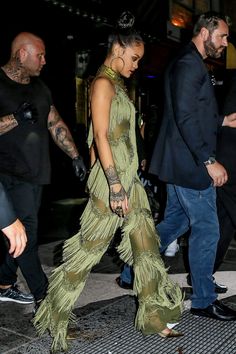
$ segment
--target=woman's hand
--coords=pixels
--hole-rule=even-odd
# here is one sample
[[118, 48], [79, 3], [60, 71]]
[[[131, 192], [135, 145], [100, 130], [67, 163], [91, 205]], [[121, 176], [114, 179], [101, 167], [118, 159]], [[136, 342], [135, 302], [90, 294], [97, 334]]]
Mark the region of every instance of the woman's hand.
[[121, 183], [117, 183], [110, 186], [110, 204], [112, 211], [118, 215], [120, 217], [124, 217], [126, 214], [128, 210], [128, 200], [127, 195]]

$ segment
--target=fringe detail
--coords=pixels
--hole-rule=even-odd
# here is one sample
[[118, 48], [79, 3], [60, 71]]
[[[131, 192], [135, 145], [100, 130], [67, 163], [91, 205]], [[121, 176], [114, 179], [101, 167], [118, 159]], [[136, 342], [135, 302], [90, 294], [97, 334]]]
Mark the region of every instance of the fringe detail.
[[75, 322], [76, 317], [72, 314], [72, 310], [75, 303], [83, 289], [91, 268], [99, 262], [104, 252], [104, 248], [101, 248], [99, 245], [91, 251], [84, 249], [80, 240], [81, 232], [80, 232], [65, 242], [63, 257], [63, 264], [55, 269], [52, 273], [49, 279], [49, 283], [48, 294], [40, 306], [34, 318], [33, 323], [39, 335], [42, 335], [48, 328], [53, 339], [52, 351], [61, 350], [67, 350], [67, 343], [66, 339], [68, 323], [71, 322]]
[[157, 295], [145, 297], [142, 301], [139, 301], [139, 305], [135, 320], [135, 329], [145, 332], [146, 327], [150, 327], [151, 323], [150, 324], [151, 320], [155, 320], [153, 321], [159, 324], [153, 328], [153, 333], [157, 333], [161, 331], [167, 327], [167, 323], [174, 323], [179, 321], [183, 310], [183, 303], [184, 299], [180, 289], [179, 290], [177, 284], [173, 290], [173, 298], [174, 306], [171, 308], [165, 307], [162, 303], [161, 305]]
[[133, 266], [133, 253], [131, 245], [130, 236], [134, 233], [138, 231], [140, 234], [140, 238], [142, 232], [145, 232], [146, 237], [154, 237], [156, 240], [157, 251], [160, 244], [158, 235], [157, 235], [155, 227], [151, 213], [149, 209], [144, 208], [140, 209], [134, 209], [126, 218], [122, 227], [122, 240], [117, 249], [119, 253], [120, 258], [126, 263]]
[[129, 234], [125, 233], [123, 233], [122, 240], [118, 246], [117, 249], [118, 252], [120, 257], [123, 261], [131, 266], [133, 265], [133, 257], [132, 252], [130, 239]]
[[[147, 326], [147, 317], [155, 314], [159, 317], [162, 318], [166, 312], [169, 312], [169, 316], [175, 316], [175, 323], [183, 310], [183, 294], [178, 284], [174, 283], [169, 277], [163, 263], [162, 259], [157, 257], [157, 255], [149, 251], [145, 252], [142, 252], [135, 262], [134, 267], [135, 278], [134, 281], [134, 290], [139, 299], [139, 307], [135, 321], [135, 325], [137, 329], [141, 329], [145, 328], [145, 323]], [[152, 293], [147, 296], [142, 296], [142, 291], [148, 292]], [[169, 321], [167, 320], [162, 329], [166, 327], [166, 323], [171, 321], [171, 317]], [[174, 314], [171, 314], [172, 310]]]
[[99, 240], [101, 240], [102, 246], [104, 250], [104, 240], [108, 240], [108, 244], [113, 237], [115, 232], [122, 224], [123, 220], [114, 213], [109, 210], [108, 216], [104, 216], [99, 217], [99, 212], [95, 211], [96, 207], [94, 206], [91, 214], [91, 211], [89, 216], [87, 212], [87, 217], [82, 220], [80, 232], [81, 232], [81, 241], [83, 244], [83, 239], [90, 241], [96, 241], [100, 244]]

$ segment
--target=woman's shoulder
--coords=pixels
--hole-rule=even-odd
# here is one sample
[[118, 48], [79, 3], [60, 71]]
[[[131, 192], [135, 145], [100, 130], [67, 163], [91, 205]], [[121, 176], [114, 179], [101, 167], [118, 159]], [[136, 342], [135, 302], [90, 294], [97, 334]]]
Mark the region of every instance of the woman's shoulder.
[[114, 83], [110, 79], [105, 76], [101, 74], [95, 77], [92, 83], [92, 87], [100, 89], [107, 89], [109, 90], [114, 89]]
[[99, 75], [95, 77], [91, 85], [91, 92], [92, 94], [96, 94], [108, 96], [114, 96], [115, 92], [115, 87], [113, 81], [108, 78], [102, 75]]

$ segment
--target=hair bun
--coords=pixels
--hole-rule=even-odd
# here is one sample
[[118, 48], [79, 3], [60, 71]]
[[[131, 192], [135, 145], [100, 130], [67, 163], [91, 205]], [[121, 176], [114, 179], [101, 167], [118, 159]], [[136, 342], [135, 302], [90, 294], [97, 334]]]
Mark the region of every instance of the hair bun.
[[120, 29], [124, 30], [131, 29], [133, 27], [135, 20], [135, 18], [132, 13], [128, 11], [124, 11], [120, 16], [117, 22], [117, 27]]

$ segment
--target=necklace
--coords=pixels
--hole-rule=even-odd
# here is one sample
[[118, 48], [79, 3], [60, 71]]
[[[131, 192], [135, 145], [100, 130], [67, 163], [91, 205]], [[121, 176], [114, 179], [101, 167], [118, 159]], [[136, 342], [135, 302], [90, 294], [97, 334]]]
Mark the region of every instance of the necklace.
[[106, 76], [116, 84], [122, 88], [126, 93], [127, 91], [127, 89], [124, 83], [124, 81], [119, 74], [109, 67], [105, 66], [107, 65], [102, 64], [98, 70], [97, 75], [102, 75]]

